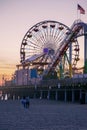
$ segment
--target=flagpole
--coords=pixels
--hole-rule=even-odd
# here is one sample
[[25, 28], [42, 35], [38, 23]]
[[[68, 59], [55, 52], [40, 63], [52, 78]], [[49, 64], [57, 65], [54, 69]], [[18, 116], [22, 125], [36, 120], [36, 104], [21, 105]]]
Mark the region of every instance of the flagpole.
[[[77, 20], [78, 18], [78, 6], [77, 8]], [[77, 1], [77, 7], [78, 5], [78, 0]]]
[[81, 19], [81, 12], [80, 14], [80, 21]]
[[[81, 15], [80, 10], [77, 9], [79, 14], [79, 18], [77, 19], [81, 19]], [[79, 0], [77, 0], [77, 6], [79, 4]]]
[[[77, 9], [77, 20], [78, 18], [78, 7]], [[77, 4], [78, 6], [78, 3]]]

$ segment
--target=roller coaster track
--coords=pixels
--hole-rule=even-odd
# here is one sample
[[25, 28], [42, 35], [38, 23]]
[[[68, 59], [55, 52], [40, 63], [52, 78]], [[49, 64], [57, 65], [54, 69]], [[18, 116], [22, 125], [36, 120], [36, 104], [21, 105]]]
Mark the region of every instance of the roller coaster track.
[[86, 29], [87, 31], [87, 24], [84, 23], [80, 20], [76, 20], [73, 24], [71, 28], [71, 32], [69, 32], [63, 41], [60, 45], [54, 57], [52, 64], [49, 65], [47, 69], [47, 70], [44, 71], [43, 76], [48, 74], [52, 69], [54, 69], [59, 62], [66, 51], [71, 43], [73, 42], [71, 41], [78, 37], [82, 35], [84, 35], [84, 29]]

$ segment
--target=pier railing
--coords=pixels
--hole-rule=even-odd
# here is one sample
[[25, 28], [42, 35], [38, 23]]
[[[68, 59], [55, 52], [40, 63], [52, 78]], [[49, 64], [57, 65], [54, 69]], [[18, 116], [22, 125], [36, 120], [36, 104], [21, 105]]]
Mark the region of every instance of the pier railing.
[[87, 76], [86, 78], [84, 77], [82, 78], [72, 78], [58, 79], [43, 80], [42, 80], [39, 82], [37, 82], [33, 84], [31, 83], [27, 85], [23, 85], [17, 86], [19, 85], [12, 84], [9, 86], [4, 86], [0, 87], [0, 89], [5, 88], [32, 88], [30, 89], [35, 88], [36, 89], [37, 88], [41, 88], [39, 89], [44, 88], [83, 88], [87, 89]]

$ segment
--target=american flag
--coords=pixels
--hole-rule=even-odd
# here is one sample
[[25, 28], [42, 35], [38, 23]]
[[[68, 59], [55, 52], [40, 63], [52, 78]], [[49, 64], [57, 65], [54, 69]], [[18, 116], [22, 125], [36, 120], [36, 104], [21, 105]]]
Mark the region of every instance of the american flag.
[[78, 3], [77, 8], [79, 11], [80, 9], [80, 14], [85, 14], [85, 11]]

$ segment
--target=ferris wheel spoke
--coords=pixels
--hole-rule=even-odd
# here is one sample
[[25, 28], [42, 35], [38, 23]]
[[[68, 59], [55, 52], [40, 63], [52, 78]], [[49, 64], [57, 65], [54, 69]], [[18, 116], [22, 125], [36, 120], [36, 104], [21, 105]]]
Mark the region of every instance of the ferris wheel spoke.
[[63, 32], [60, 34], [59, 35], [56, 39], [55, 42], [59, 43], [58, 42], [64, 39], [65, 33]]
[[55, 28], [55, 24], [51, 23], [53, 24], [50, 24], [50, 33], [53, 39], [53, 36]]
[[36, 38], [38, 43], [39, 40], [39, 44], [40, 42], [43, 46], [44, 38], [43, 40], [40, 33], [38, 33]]
[[53, 35], [54, 41], [58, 32], [57, 28], [54, 33], [54, 37]]
[[42, 51], [38, 49], [31, 49], [28, 51], [27, 49], [28, 54], [29, 52], [32, 53], [36, 53], [34, 54], [42, 53]]
[[33, 37], [31, 37], [27, 40], [29, 41], [33, 44], [37, 46], [38, 40], [36, 37], [36, 35], [35, 37], [33, 33]]
[[58, 28], [59, 25], [57, 23], [57, 26], [55, 28], [53, 37], [54, 39], [55, 41], [55, 39], [60, 32], [60, 30]]
[[57, 26], [55, 30], [54, 40], [57, 38], [61, 31], [59, 28], [59, 27], [58, 23]]
[[33, 46], [30, 44], [26, 46], [28, 47], [28, 49], [32, 48], [36, 49], [40, 49], [42, 47], [37, 46]]
[[33, 35], [33, 40], [36, 44], [36, 46], [38, 42], [38, 46], [42, 46], [42, 42], [41, 39], [37, 38], [37, 36]]
[[43, 42], [43, 46], [46, 41], [44, 34], [44, 30], [41, 30], [40, 32], [41, 38]]
[[66, 35], [64, 31], [60, 31], [59, 35], [58, 35], [57, 39], [61, 37], [64, 38], [65, 34]]
[[43, 47], [45, 41], [44, 36], [40, 33], [39, 35], [38, 33], [38, 38], [39, 38], [42, 44]]
[[[26, 47], [25, 52], [29, 50], [36, 52], [35, 51], [35, 48], [27, 48]], [[36, 50], [37, 51], [39, 51], [39, 49]]]
[[[33, 41], [27, 40], [28, 44], [29, 47], [31, 44], [38, 48], [41, 48], [38, 44]], [[30, 44], [29, 45], [29, 43], [30, 43]]]
[[63, 41], [63, 39], [61, 35], [58, 39], [57, 38], [55, 42], [59, 44]]
[[60, 38], [62, 35], [62, 39], [65, 35], [66, 30], [64, 28], [63, 30], [59, 29], [58, 28], [59, 32], [58, 30], [58, 34], [56, 38], [56, 39]]
[[55, 40], [59, 38], [60, 30], [58, 30], [57, 32], [56, 30], [56, 34], [54, 38], [54, 41], [57, 41]]
[[45, 40], [44, 44], [47, 44], [48, 39], [48, 35], [47, 30], [46, 28], [44, 31], [43, 29], [44, 42]]
[[54, 40], [54, 38], [55, 30], [53, 28], [53, 31], [52, 36]]
[[39, 29], [40, 33], [40, 36], [44, 44], [44, 42], [46, 42], [45, 36], [45, 32], [47, 27], [47, 25], [46, 28], [42, 28], [45, 26], [44, 23], [41, 27], [40, 31]]

